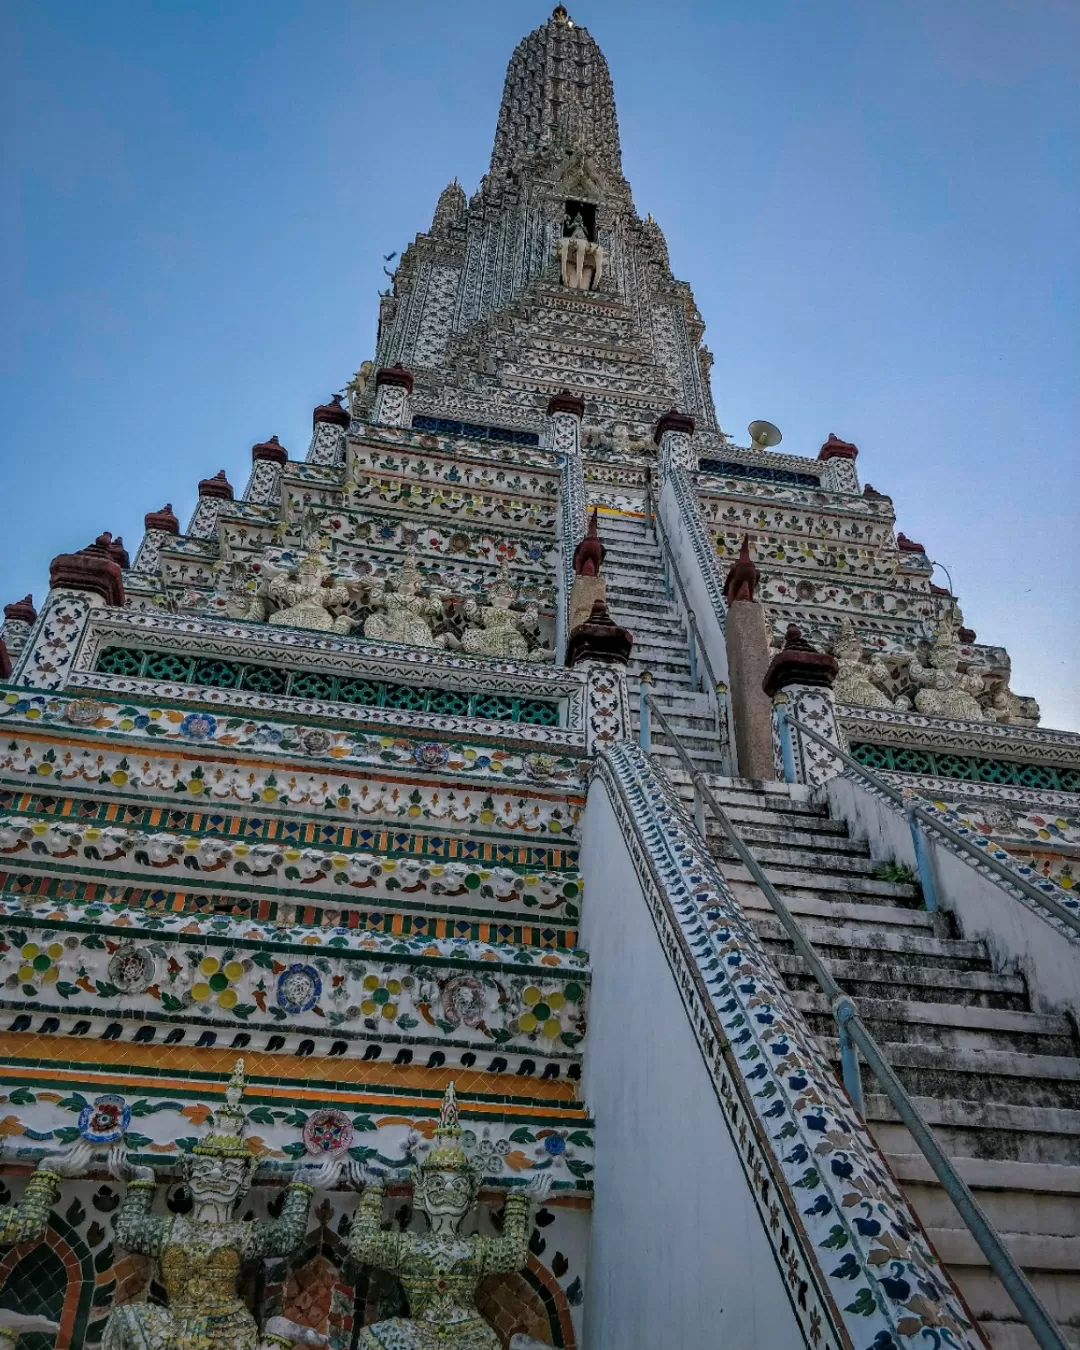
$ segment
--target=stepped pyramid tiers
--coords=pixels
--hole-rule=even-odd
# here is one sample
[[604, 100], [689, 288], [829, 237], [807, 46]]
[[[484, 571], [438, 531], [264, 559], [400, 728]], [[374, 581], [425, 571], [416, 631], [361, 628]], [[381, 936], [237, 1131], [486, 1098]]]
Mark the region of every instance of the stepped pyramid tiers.
[[[0, 633], [0, 1072], [1, 1202], [15, 1246], [0, 1252], [0, 1309], [56, 1326], [58, 1350], [321, 1344], [436, 1347], [777, 1346], [890, 1350], [983, 1345], [972, 1312], [997, 1350], [1030, 1344], [888, 1103], [867, 1078], [865, 1129], [834, 1075], [839, 1048], [827, 1001], [757, 891], [691, 798], [673, 731], [886, 1046], [906, 1084], [1061, 1320], [1080, 1324], [1080, 1275], [1068, 1235], [1080, 1230], [1080, 1073], [1065, 1016], [1076, 939], [952, 852], [937, 855], [941, 914], [922, 908], [905, 816], [861, 785], [828, 747], [840, 743], [998, 859], [1075, 910], [1080, 738], [1038, 728], [1038, 706], [1010, 690], [1008, 654], [966, 628], [956, 598], [933, 584], [933, 553], [897, 532], [892, 499], [858, 482], [859, 448], [834, 434], [806, 456], [738, 444], [717, 426], [701, 318], [653, 217], [638, 215], [623, 170], [611, 77], [594, 39], [560, 6], [511, 56], [489, 170], [472, 196], [452, 181], [382, 297], [378, 340], [344, 390], [315, 406], [306, 455], [258, 426], [227, 467], [198, 482], [192, 514], [152, 508], [134, 556], [109, 532], [52, 560], [45, 600], [11, 597]], [[782, 740], [783, 707], [826, 738]], [[652, 692], [651, 757], [638, 752], [643, 689]]]

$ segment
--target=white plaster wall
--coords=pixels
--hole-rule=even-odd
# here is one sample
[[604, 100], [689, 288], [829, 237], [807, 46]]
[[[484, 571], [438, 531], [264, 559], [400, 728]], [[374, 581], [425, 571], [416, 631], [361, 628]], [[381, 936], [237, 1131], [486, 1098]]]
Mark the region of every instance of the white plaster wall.
[[[996, 971], [1017, 971], [1025, 976], [1036, 1010], [1050, 1014], [1068, 1010], [1080, 1018], [1080, 943], [1070, 941], [1051, 924], [934, 840], [933, 830], [926, 830], [932, 853], [940, 907], [954, 914], [964, 939], [985, 941]], [[823, 787], [832, 816], [846, 820], [853, 837], [867, 840], [872, 858], [901, 861], [916, 869], [914, 848], [906, 817], [852, 780], [838, 775]]]
[[663, 486], [658, 508], [676, 566], [690, 604], [694, 611], [698, 629], [717, 680], [729, 682], [726, 645], [724, 633], [705, 584], [670, 478]]
[[583, 840], [583, 873], [587, 883], [583, 936], [594, 966], [584, 1097], [596, 1122], [595, 1202], [585, 1310], [585, 1350], [793, 1350], [804, 1342], [653, 923], [604, 785], [596, 780], [589, 793]]

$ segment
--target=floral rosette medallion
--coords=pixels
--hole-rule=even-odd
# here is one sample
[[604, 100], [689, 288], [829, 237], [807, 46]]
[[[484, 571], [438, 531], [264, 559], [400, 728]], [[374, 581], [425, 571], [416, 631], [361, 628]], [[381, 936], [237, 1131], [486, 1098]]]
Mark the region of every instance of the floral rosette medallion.
[[79, 1114], [78, 1125], [80, 1136], [88, 1142], [98, 1144], [112, 1143], [121, 1140], [130, 1123], [132, 1111], [121, 1096], [109, 1094], [97, 1097], [94, 1101], [83, 1106]]
[[304, 1124], [302, 1134], [304, 1146], [308, 1154], [321, 1157], [335, 1158], [349, 1149], [354, 1139], [354, 1128], [349, 1118], [344, 1112], [330, 1108], [324, 1108], [313, 1113]]
[[315, 1006], [322, 992], [322, 984], [319, 974], [313, 967], [299, 963], [294, 963], [280, 975], [277, 987], [277, 1005], [288, 1015], [295, 1016], [309, 1011]]

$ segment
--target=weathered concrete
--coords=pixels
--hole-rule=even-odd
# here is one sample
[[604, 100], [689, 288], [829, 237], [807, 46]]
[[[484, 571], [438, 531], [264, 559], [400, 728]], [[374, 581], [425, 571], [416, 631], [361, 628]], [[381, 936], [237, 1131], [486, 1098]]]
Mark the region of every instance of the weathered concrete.
[[769, 639], [764, 607], [759, 601], [736, 600], [729, 603], [726, 622], [726, 645], [737, 753], [740, 772], [745, 779], [770, 780], [774, 778], [772, 739], [772, 700], [763, 690], [762, 683], [773, 655]]

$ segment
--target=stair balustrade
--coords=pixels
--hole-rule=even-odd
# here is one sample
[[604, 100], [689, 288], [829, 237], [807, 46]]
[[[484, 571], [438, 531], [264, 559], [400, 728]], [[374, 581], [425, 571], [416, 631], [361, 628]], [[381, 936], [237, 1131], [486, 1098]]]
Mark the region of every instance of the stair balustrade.
[[[691, 782], [695, 797], [695, 828], [705, 843], [704, 810], [707, 806], [826, 997], [838, 1030], [843, 1084], [860, 1118], [866, 1114], [857, 1051], [861, 1054], [922, 1153], [1041, 1350], [1068, 1350], [1068, 1344], [1024, 1273], [935, 1136], [859, 1014], [856, 1003], [841, 988], [749, 849], [690, 757], [644, 680], [642, 692], [641, 750], [647, 755], [650, 736], [648, 714], [655, 717]], [[978, 854], [968, 843], [917, 806], [911, 818], [932, 826]], [[836, 746], [784, 713], [782, 725], [789, 720], [803, 733], [823, 742], [834, 755]], [[903, 804], [903, 794], [882, 782], [879, 789]], [[839, 756], [868, 778], [873, 776], [843, 752]], [[980, 853], [979, 862], [991, 861]]]

